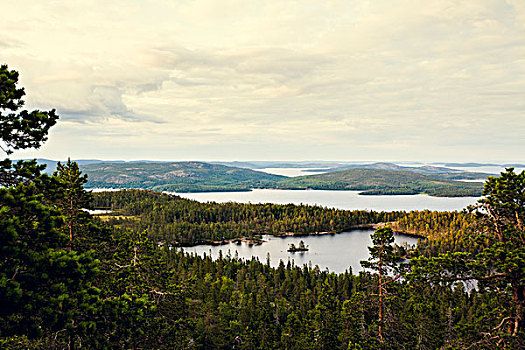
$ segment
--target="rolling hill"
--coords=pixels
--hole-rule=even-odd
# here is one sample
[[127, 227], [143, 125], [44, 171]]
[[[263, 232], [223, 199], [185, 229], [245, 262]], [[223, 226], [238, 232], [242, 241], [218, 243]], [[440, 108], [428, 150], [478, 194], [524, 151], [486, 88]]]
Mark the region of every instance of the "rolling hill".
[[[467, 172], [445, 167], [431, 166], [423, 166], [417, 167], [401, 166], [393, 163], [389, 163], [379, 162], [381, 163], [363, 164], [352, 164], [344, 165], [329, 169], [323, 169], [322, 171], [326, 173], [331, 172], [335, 172], [352, 169], [372, 169], [383, 170], [404, 171], [427, 175], [440, 179], [451, 180], [478, 180], [485, 179], [493, 174], [477, 172]], [[316, 171], [319, 169], [311, 169], [306, 171]]]
[[230, 167], [221, 165], [199, 162], [162, 162], [158, 163], [140, 162], [127, 162], [125, 163], [98, 163], [86, 164], [80, 168], [88, 175], [89, 182], [86, 187], [95, 188], [140, 188], [161, 191], [192, 192], [219, 191], [247, 191], [253, 188], [264, 187], [269, 187], [286, 177], [255, 171], [250, 169]]
[[286, 189], [308, 189], [331, 190], [357, 190], [362, 191], [364, 195], [418, 194], [422, 193], [434, 196], [447, 197], [470, 196], [480, 196], [483, 187], [483, 183], [454, 181], [438, 179], [431, 176], [416, 173], [408, 171], [402, 171], [375, 169], [350, 169], [346, 170], [284, 179], [278, 183], [279, 188]]
[[[456, 173], [444, 174], [442, 168], [432, 167], [413, 168], [425, 173], [407, 171], [396, 165], [387, 163], [379, 163], [373, 166], [381, 166], [388, 169], [366, 169], [360, 168], [329, 172], [321, 174], [289, 178], [248, 169], [201, 162], [105, 162], [101, 163], [83, 163], [80, 168], [88, 175], [88, 188], [141, 188], [159, 191], [192, 192], [247, 191], [255, 188], [278, 189], [359, 190], [365, 195], [394, 195], [425, 194], [444, 197], [480, 196], [483, 186], [481, 182], [469, 182], [451, 181], [445, 176], [452, 176]], [[479, 174], [475, 174], [474, 178], [480, 178]], [[396, 169], [391, 171], [392, 165]]]

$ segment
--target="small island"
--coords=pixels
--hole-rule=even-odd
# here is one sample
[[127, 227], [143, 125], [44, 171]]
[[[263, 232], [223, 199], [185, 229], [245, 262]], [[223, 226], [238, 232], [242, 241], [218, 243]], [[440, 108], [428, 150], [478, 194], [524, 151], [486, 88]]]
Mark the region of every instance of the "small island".
[[306, 247], [304, 243], [302, 240], [299, 243], [299, 244], [296, 248], [295, 244], [291, 243], [287, 251], [290, 252], [307, 251], [309, 250], [309, 248], [307, 245]]

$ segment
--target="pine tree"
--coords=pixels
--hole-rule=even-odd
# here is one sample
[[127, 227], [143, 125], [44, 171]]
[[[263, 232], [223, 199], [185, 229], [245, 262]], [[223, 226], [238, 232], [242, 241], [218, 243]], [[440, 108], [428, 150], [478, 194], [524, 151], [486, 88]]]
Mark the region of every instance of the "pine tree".
[[17, 87], [19, 74], [17, 71], [8, 69], [7, 65], [0, 65], [0, 141], [4, 144], [0, 148], [9, 155], [14, 150], [32, 148], [39, 148], [42, 143], [46, 141], [49, 129], [55, 124], [58, 118], [54, 109], [50, 111], [42, 111], [36, 110], [29, 112], [25, 110], [17, 112], [24, 104], [23, 97], [25, 94], [24, 88]]
[[525, 317], [524, 313], [525, 291], [525, 232], [523, 223], [525, 219], [525, 170], [517, 175], [510, 167], [498, 177], [489, 177], [483, 192], [484, 198], [478, 201], [478, 205], [471, 208], [476, 214], [476, 221], [471, 231], [472, 241], [484, 248], [478, 252], [470, 250], [459, 252], [447, 252], [431, 258], [419, 257], [411, 261], [412, 269], [411, 278], [426, 280], [436, 284], [450, 284], [460, 281], [477, 281], [479, 290], [499, 294], [499, 317], [487, 322], [476, 324], [479, 333], [475, 345], [481, 347], [491, 344], [505, 345], [509, 347], [525, 347]]
[[[385, 342], [384, 336], [385, 318], [385, 313], [389, 294], [386, 285], [396, 280], [400, 277], [399, 257], [396, 253], [393, 246], [394, 238], [394, 231], [389, 227], [380, 227], [371, 235], [373, 246], [368, 248], [370, 256], [368, 261], [361, 261], [362, 266], [377, 272], [378, 288], [377, 286], [378, 312], [378, 336], [381, 343]], [[398, 275], [393, 279], [389, 276], [393, 273]]]
[[[60, 230], [64, 223], [62, 214], [53, 201], [62, 191], [56, 179], [41, 173], [43, 168], [34, 161], [13, 163], [7, 158], [0, 165], [0, 279], [0, 338], [21, 335], [36, 339], [55, 331], [55, 340], [75, 343], [77, 330], [86, 327], [91, 322], [79, 316], [89, 311], [91, 303], [96, 303], [97, 292], [91, 289], [91, 282], [98, 270], [98, 263], [91, 252], [66, 251], [67, 237]], [[37, 148], [46, 140], [48, 131], [58, 118], [54, 112], [25, 111], [14, 114], [23, 104], [24, 89], [17, 87], [18, 75], [17, 71], [9, 71], [4, 64], [0, 69], [0, 141], [5, 147], [0, 147], [7, 155], [18, 149]]]

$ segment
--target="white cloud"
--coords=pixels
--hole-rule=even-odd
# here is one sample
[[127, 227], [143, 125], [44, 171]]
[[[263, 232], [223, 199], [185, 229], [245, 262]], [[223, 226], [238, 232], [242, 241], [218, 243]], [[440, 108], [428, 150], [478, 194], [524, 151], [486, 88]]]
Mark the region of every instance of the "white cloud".
[[62, 117], [48, 144], [34, 155], [53, 157], [127, 158], [196, 159], [319, 159], [476, 160], [524, 160], [525, 76], [525, 6], [522, 1], [475, 0], [395, 1], [289, 1], [283, 2], [229, 1], [74, 1], [36, 2], [24, 0], [3, 4], [3, 12], [9, 14], [0, 24], [2, 59], [20, 72], [29, 107], [56, 108]]

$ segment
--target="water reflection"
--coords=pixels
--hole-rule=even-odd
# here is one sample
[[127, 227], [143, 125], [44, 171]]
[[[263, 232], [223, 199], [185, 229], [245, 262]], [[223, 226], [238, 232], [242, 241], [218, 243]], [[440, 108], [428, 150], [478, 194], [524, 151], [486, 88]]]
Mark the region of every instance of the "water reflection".
[[[230, 243], [220, 246], [201, 245], [193, 247], [184, 248], [184, 252], [197, 254], [203, 257], [203, 254], [210, 255], [215, 259], [219, 256], [219, 250], [225, 256], [237, 257], [248, 260], [255, 256], [262, 262], [266, 262], [269, 253], [271, 267], [277, 267], [281, 259], [285, 264], [289, 262], [301, 266], [305, 264], [317, 265], [322, 270], [327, 269], [331, 272], [341, 273], [351, 268], [353, 272], [361, 271], [360, 261], [369, 258], [367, 247], [372, 244], [370, 235], [375, 230], [353, 230], [337, 234], [331, 235], [288, 237], [283, 238], [266, 235], [262, 237], [266, 242], [260, 245], [249, 245], [245, 242], [239, 243]], [[395, 242], [400, 245], [407, 245], [411, 246], [417, 244], [417, 238], [411, 236], [395, 234]], [[289, 244], [293, 243], [297, 246], [302, 239], [309, 247], [309, 251], [292, 253], [287, 251]]]

